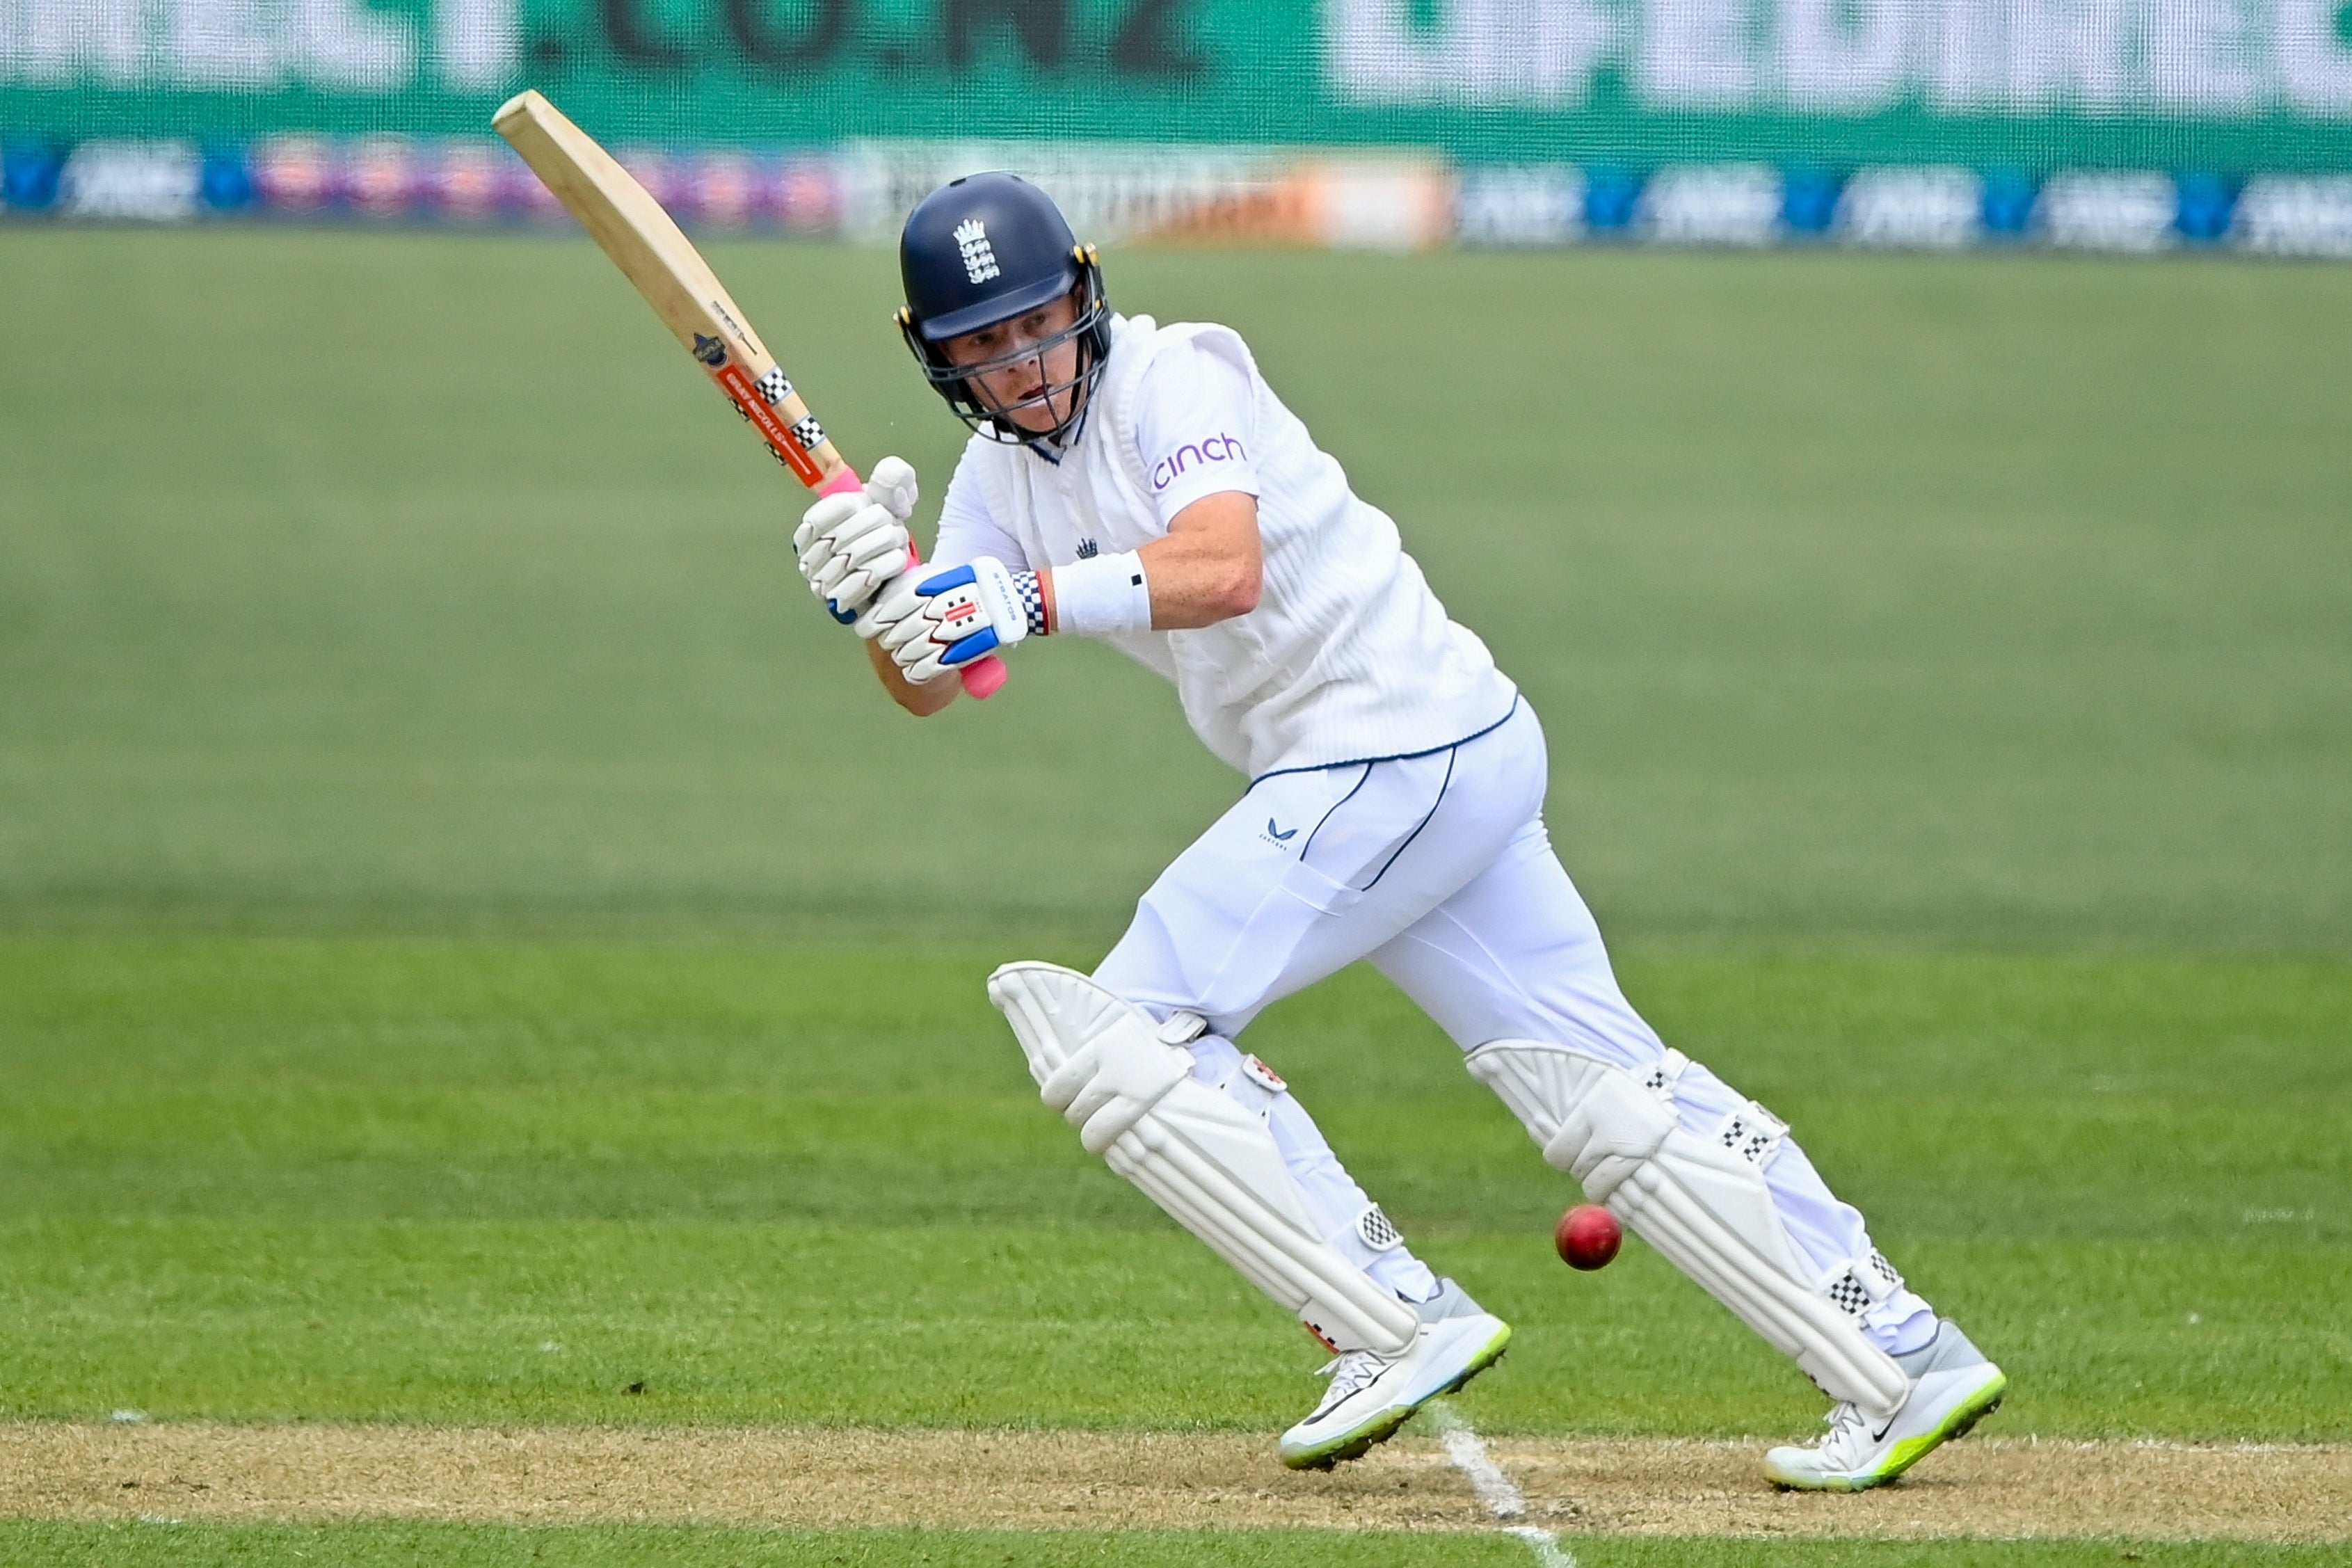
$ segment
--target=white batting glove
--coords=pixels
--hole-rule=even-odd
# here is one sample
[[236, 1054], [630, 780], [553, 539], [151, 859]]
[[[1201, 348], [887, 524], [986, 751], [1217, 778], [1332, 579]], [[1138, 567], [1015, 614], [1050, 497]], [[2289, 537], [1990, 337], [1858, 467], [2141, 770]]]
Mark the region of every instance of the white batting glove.
[[894, 455], [877, 460], [865, 480], [863, 488], [867, 497], [884, 507], [901, 523], [910, 521], [919, 495], [917, 472], [911, 464]]
[[911, 558], [911, 542], [905, 525], [919, 497], [916, 470], [902, 459], [891, 456], [879, 461], [861, 489], [823, 497], [806, 510], [793, 540], [800, 572], [816, 596], [837, 621], [848, 624], [884, 584], [904, 571]]
[[890, 584], [857, 624], [860, 636], [877, 637], [910, 683], [920, 684], [989, 653], [1007, 650], [1044, 626], [1043, 599], [1034, 572], [1012, 570], [992, 557], [981, 557], [967, 565], [907, 573]]

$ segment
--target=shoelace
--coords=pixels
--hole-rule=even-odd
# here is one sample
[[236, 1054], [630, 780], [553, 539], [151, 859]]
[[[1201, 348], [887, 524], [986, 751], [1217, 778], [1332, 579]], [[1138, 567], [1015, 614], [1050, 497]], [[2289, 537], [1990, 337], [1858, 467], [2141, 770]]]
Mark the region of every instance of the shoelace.
[[1359, 1350], [1343, 1352], [1319, 1370], [1319, 1373], [1329, 1373], [1332, 1379], [1318, 1411], [1318, 1415], [1372, 1383], [1388, 1364], [1373, 1352]]
[[1861, 1462], [1874, 1445], [1871, 1438], [1869, 1419], [1854, 1404], [1841, 1402], [1823, 1418], [1830, 1430], [1818, 1446], [1818, 1453], [1833, 1467], [1845, 1468]]

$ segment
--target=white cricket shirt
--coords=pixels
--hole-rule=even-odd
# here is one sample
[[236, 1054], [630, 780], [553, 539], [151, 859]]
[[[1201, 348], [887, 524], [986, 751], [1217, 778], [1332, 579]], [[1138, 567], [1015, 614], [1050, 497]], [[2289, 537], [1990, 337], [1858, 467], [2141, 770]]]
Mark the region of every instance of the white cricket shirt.
[[1259, 604], [1251, 613], [1199, 629], [1126, 634], [1106, 639], [1174, 682], [1190, 725], [1214, 754], [1254, 778], [1281, 771], [1414, 754], [1451, 745], [1503, 720], [1517, 696], [1479, 637], [1447, 617], [1387, 515], [1353, 494], [1340, 468], [1272, 392], [1238, 334], [1215, 324], [1158, 325], [1143, 316], [1114, 318], [1111, 350], [1082, 432], [1056, 466], [1024, 447], [972, 437], [947, 489], [934, 559], [947, 565], [985, 555], [1033, 570], [1136, 549], [1162, 535], [1182, 508], [1208, 494], [1237, 489], [1256, 497], [1265, 569]]

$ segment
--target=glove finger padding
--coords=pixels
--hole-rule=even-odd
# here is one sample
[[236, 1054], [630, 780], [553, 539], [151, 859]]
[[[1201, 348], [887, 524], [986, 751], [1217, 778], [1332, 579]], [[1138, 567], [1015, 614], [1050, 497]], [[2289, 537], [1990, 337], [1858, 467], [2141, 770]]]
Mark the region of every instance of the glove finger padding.
[[903, 523], [886, 507], [855, 491], [822, 499], [807, 510], [794, 538], [800, 570], [812, 590], [839, 617], [860, 607], [911, 558], [911, 540]]
[[893, 583], [876, 612], [882, 624], [877, 635], [882, 647], [902, 663], [922, 657], [922, 648], [902, 657], [902, 652], [913, 645], [928, 644], [934, 625], [921, 610], [919, 598], [912, 609], [902, 609], [894, 616], [891, 612], [898, 607], [897, 596], [904, 593], [911, 596], [911, 585], [904, 579]]
[[845, 491], [821, 497], [806, 509], [793, 535], [793, 546], [796, 554], [806, 556], [818, 539], [872, 502], [858, 491]]
[[883, 645], [911, 682], [921, 684], [940, 673], [989, 653], [1014, 646], [1029, 635], [1030, 617], [1013, 572], [992, 557], [979, 557], [967, 565], [951, 567], [925, 575], [913, 584], [907, 603], [895, 596], [883, 616], [890, 623], [880, 634]]
[[919, 496], [917, 475], [913, 466], [902, 458], [891, 456], [883, 458], [873, 466], [863, 486], [865, 496], [884, 508], [901, 523], [910, 520]]
[[886, 650], [893, 646], [887, 639], [888, 633], [906, 623], [922, 603], [914, 591], [926, 574], [915, 569], [902, 573], [886, 584], [859, 615], [854, 626], [859, 636], [866, 639], [882, 639]]
[[873, 530], [852, 540], [836, 549], [830, 563], [810, 581], [813, 590], [842, 609], [859, 608], [883, 584], [905, 569], [909, 556], [905, 529], [894, 524], [890, 528]]

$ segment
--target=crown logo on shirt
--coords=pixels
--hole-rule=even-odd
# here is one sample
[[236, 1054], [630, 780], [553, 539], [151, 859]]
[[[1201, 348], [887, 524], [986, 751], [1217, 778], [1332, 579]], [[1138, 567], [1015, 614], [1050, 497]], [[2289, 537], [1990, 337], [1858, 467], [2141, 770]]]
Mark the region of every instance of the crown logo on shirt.
[[1091, 538], [1080, 539], [1076, 550], [1076, 557], [1082, 560], [1096, 558], [1099, 552], [1098, 542]]

